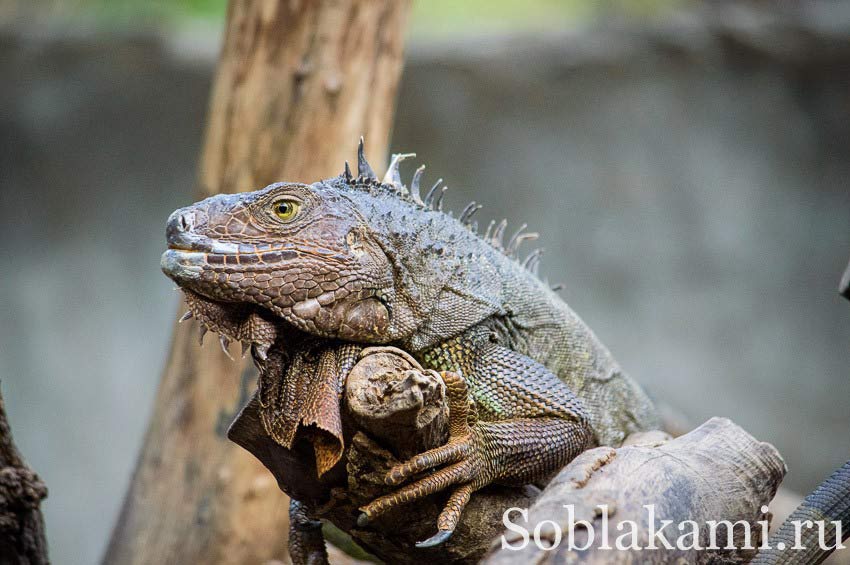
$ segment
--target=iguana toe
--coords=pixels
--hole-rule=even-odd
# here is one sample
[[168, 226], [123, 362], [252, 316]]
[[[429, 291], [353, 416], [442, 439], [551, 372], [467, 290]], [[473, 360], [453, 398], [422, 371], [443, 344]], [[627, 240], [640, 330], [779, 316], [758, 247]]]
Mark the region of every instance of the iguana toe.
[[443, 464], [458, 462], [468, 455], [471, 448], [471, 436], [466, 436], [462, 438], [454, 438], [447, 444], [415, 456], [406, 462], [395, 466], [388, 472], [385, 478], [385, 483], [394, 486], [402, 483], [419, 473]]

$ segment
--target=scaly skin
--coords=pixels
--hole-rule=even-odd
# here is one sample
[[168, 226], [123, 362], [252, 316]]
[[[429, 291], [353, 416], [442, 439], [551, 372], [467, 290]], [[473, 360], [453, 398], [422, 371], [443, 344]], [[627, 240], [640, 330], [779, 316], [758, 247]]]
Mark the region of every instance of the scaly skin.
[[[472, 204], [456, 219], [441, 211], [439, 182], [423, 200], [419, 195], [420, 167], [409, 189], [400, 182], [396, 155], [384, 180], [379, 182], [363, 156], [361, 145], [356, 179], [347, 168], [342, 176], [310, 184], [277, 183], [256, 192], [216, 196], [179, 210], [169, 218], [167, 232], [169, 247], [161, 259], [164, 272], [188, 292], [191, 312], [226, 338], [250, 344], [255, 357], [265, 364], [270, 345], [283, 334], [309, 335], [359, 344], [391, 344], [412, 354], [425, 368], [443, 372], [455, 406], [450, 443], [391, 470], [387, 484], [398, 485], [422, 471], [441, 466], [438, 471], [364, 507], [361, 523], [398, 505], [449, 487], [455, 489], [438, 523], [439, 533], [423, 545], [438, 543], [449, 537], [471, 493], [489, 483], [526, 483], [545, 479], [590, 445], [617, 445], [630, 433], [657, 427], [656, 411], [642, 390], [622, 372], [610, 354], [578, 316], [535, 274], [540, 252], [531, 253], [522, 265], [515, 257], [520, 242], [537, 236], [518, 232], [504, 245], [505, 222], [492, 226], [481, 236], [470, 219], [478, 207]], [[471, 398], [479, 417], [460, 417]]]
[[[793, 565], [797, 564], [816, 565], [824, 561], [832, 552], [836, 546], [850, 535], [850, 474], [850, 461], [848, 461], [805, 498], [802, 503], [769, 538], [769, 549], [762, 549], [750, 563], [754, 565]], [[823, 541], [825, 547], [820, 546], [821, 531], [817, 525], [821, 520], [823, 524]], [[840, 540], [835, 525], [840, 524]], [[800, 539], [796, 540], [799, 523]], [[799, 541], [799, 549], [794, 549]]]
[[328, 557], [321, 529], [322, 525], [320, 521], [310, 519], [305, 508], [300, 502], [293, 499], [290, 503], [289, 552], [293, 564], [320, 565], [328, 562]]

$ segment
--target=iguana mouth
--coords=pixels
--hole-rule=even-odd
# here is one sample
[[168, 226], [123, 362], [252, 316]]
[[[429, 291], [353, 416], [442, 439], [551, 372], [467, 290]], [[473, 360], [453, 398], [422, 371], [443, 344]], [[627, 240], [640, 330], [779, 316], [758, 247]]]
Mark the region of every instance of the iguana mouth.
[[169, 249], [162, 254], [160, 266], [163, 272], [172, 279], [179, 284], [185, 281], [199, 280], [204, 266], [206, 262], [204, 253], [178, 249]]
[[253, 252], [255, 248], [252, 246], [240, 246], [236, 244], [222, 241], [201, 236], [193, 235], [191, 238], [185, 237], [180, 240], [174, 241], [169, 241], [167, 249], [173, 251], [191, 253], [205, 253], [223, 255], [232, 255], [237, 254], [241, 251]]

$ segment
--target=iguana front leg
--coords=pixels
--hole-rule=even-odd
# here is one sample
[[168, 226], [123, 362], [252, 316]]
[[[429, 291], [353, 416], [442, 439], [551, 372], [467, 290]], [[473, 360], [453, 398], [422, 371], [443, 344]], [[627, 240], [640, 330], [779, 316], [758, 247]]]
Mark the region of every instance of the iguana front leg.
[[450, 537], [472, 493], [490, 483], [525, 484], [546, 478], [591, 445], [594, 437], [579, 401], [566, 385], [542, 365], [505, 347], [481, 339], [457, 338], [424, 355], [425, 363], [440, 371], [447, 388], [450, 412], [450, 437], [447, 444], [419, 455], [391, 469], [384, 480], [390, 485], [398, 485], [424, 471], [443, 465], [441, 469], [364, 506], [359, 523], [363, 526], [372, 518], [399, 506], [451, 487], [455, 487], [437, 522], [438, 534], [416, 545], [422, 547], [437, 545]]

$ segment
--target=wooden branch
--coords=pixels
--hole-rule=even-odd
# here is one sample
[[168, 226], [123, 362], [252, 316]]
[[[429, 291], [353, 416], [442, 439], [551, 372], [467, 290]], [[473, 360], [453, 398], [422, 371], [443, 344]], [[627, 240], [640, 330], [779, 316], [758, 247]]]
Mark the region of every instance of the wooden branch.
[[47, 488], [35, 472], [27, 466], [13, 441], [11, 430], [7, 420], [4, 400], [0, 393], [0, 563], [8, 563], [18, 565], [39, 565], [49, 563], [47, 545], [44, 530], [44, 523], [39, 504], [47, 495]]
[[376, 440], [393, 448], [398, 457], [406, 459], [442, 444], [447, 440], [448, 408], [445, 397], [445, 387], [440, 377], [435, 373], [422, 370], [418, 363], [405, 352], [395, 348], [382, 348], [375, 347], [362, 350], [363, 361], [357, 364], [348, 377], [346, 384], [346, 404], [348, 411], [363, 431]]
[[[772, 500], [785, 472], [783, 460], [773, 446], [756, 440], [729, 420], [713, 418], [692, 432], [668, 442], [653, 439], [617, 449], [602, 447], [585, 452], [563, 469], [547, 487], [530, 510], [527, 523], [517, 512], [511, 518], [512, 522], [530, 531], [546, 520], [540, 536], [547, 548], [555, 539], [557, 528], [564, 534], [558, 549], [546, 551], [539, 549], [533, 540], [521, 551], [501, 547], [501, 538], [494, 543], [494, 549], [485, 561], [489, 565], [510, 565], [534, 562], [564, 562], [568, 554], [576, 563], [745, 563], [755, 551], [719, 551], [676, 548], [676, 539], [683, 533], [676, 527], [681, 521], [694, 520], [700, 527], [699, 541], [703, 548], [710, 546], [708, 520], [751, 523], [752, 547], [758, 547], [761, 529], [756, 522], [767, 519], [759, 509]], [[675, 549], [667, 550], [656, 540], [659, 550], [621, 551], [600, 549], [602, 520], [598, 505], [609, 505], [609, 546], [615, 547], [615, 540], [624, 530], [616, 531], [616, 524], [630, 520], [638, 524], [638, 546], [645, 548], [649, 545], [649, 517], [645, 505], [654, 505], [655, 523], [660, 529], [661, 520], [672, 520], [674, 524], [663, 532]], [[586, 519], [593, 527], [595, 538], [587, 551], [568, 551], [567, 534], [570, 528], [565, 504], [575, 508], [574, 524]], [[577, 526], [574, 530], [576, 547], [584, 547], [588, 541], [588, 527]], [[506, 544], [516, 547], [522, 543], [521, 531], [504, 533]], [[721, 526], [716, 537], [719, 547], [727, 546], [726, 530]], [[735, 545], [742, 546], [743, 526], [733, 528]]]
[[[199, 167], [199, 196], [256, 189], [278, 180], [312, 181], [339, 174], [345, 159], [353, 160], [357, 139], [365, 134], [367, 149], [374, 162], [380, 162], [386, 151], [401, 63], [408, 2], [404, 0], [342, 0], [335, 2], [275, 0], [238, 0], [229, 4], [225, 39], [212, 94], [205, 141]], [[188, 323], [177, 327], [142, 452], [105, 558], [105, 563], [263, 563], [272, 559], [285, 559], [289, 504], [257, 461], [225, 438], [225, 430], [255, 384], [256, 372], [247, 362], [233, 363], [215, 346], [201, 351]]]

